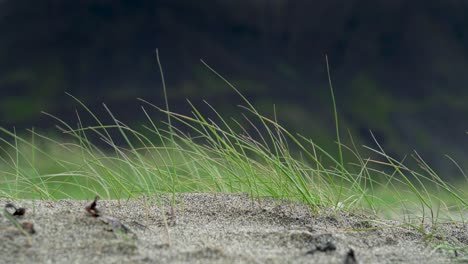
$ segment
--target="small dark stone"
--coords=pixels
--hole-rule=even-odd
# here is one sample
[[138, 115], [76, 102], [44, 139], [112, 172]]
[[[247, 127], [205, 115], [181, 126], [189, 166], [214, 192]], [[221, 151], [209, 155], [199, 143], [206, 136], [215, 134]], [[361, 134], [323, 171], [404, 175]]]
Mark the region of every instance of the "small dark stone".
[[337, 250], [336, 249], [336, 245], [332, 242], [328, 241], [325, 245], [321, 245], [317, 247], [317, 250], [324, 252], [333, 251]]
[[317, 246], [316, 247], [316, 248], [311, 250], [305, 253], [308, 254], [313, 254], [318, 251], [323, 252], [328, 252], [335, 251], [336, 249], [336, 245], [332, 242], [328, 241], [327, 243]]
[[353, 249], [349, 249], [349, 250], [345, 258], [344, 263], [345, 264], [356, 264], [358, 263]]
[[5, 206], [5, 211], [11, 215], [16, 216], [23, 216], [26, 212], [26, 208], [17, 208], [14, 204], [10, 203], [7, 203]]
[[12, 214], [15, 216], [23, 216], [26, 212], [26, 208], [17, 208], [15, 212]]

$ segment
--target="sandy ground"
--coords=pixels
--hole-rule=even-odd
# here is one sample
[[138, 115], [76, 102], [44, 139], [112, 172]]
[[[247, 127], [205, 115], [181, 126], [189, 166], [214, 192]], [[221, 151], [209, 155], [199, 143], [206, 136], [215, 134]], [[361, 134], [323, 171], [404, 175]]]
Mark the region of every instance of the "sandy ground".
[[[468, 226], [461, 224], [440, 224], [433, 238], [426, 238], [415, 229], [394, 221], [368, 221], [369, 217], [324, 211], [313, 216], [306, 206], [269, 199], [254, 202], [246, 195], [210, 194], [180, 194], [176, 200], [174, 210], [170, 210], [170, 198], [143, 198], [136, 200], [98, 201], [96, 208], [99, 212], [100, 217], [93, 217], [84, 209], [91, 201], [62, 200], [58, 201], [35, 201], [23, 200], [14, 202], [16, 206], [27, 207], [25, 216], [13, 216], [19, 223], [30, 222], [34, 224], [35, 233], [26, 235], [17, 228], [4, 214], [0, 214], [0, 263], [349, 263], [444, 263], [467, 260], [468, 250], [437, 250], [432, 244], [445, 242], [468, 247]], [[0, 199], [1, 206], [12, 201]]]

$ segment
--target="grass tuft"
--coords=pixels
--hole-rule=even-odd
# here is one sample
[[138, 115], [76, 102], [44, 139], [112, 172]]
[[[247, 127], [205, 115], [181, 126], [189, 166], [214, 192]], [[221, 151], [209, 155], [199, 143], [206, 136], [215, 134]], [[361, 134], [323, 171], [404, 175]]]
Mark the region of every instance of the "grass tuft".
[[[279, 124], [277, 120], [264, 116], [230, 83], [202, 60], [205, 66], [235, 91], [245, 101], [245, 106], [239, 106], [244, 115], [242, 120], [227, 119], [208, 103], [211, 119], [189, 101], [193, 114], [185, 115], [170, 111], [167, 99], [165, 109], [141, 99], [143, 115], [147, 122], [139, 127], [130, 127], [118, 119], [107, 105], [102, 106], [113, 122], [105, 125], [79, 98], [69, 96], [79, 103], [85, 115], [89, 115], [95, 124], [83, 124], [77, 111], [77, 125], [73, 126], [65, 121], [51, 115], [57, 122], [60, 138], [44, 135], [33, 129], [25, 135], [18, 135], [15, 130], [0, 129], [0, 196], [9, 198], [58, 199], [62, 198], [89, 199], [97, 194], [103, 198], [133, 198], [144, 195], [148, 196], [162, 193], [201, 192], [248, 193], [253, 200], [265, 197], [273, 197], [306, 203], [314, 213], [326, 208], [348, 211], [358, 211], [390, 218], [403, 218], [410, 223], [412, 218], [423, 223], [427, 218], [434, 227], [440, 220], [466, 223], [468, 179], [460, 168], [463, 177], [457, 185], [446, 182], [416, 153], [412, 156], [420, 167], [411, 169], [402, 161], [390, 157], [376, 141], [377, 149], [357, 146], [351, 136], [351, 146], [345, 146], [340, 139], [337, 110], [330, 78], [330, 87], [333, 101], [339, 157], [337, 158], [318, 145], [310, 138], [292, 133]], [[158, 111], [166, 115], [166, 120], [153, 120], [151, 111]], [[343, 160], [345, 152], [351, 159]], [[461, 168], [451, 157], [456, 167]], [[158, 66], [160, 61], [157, 53]]]

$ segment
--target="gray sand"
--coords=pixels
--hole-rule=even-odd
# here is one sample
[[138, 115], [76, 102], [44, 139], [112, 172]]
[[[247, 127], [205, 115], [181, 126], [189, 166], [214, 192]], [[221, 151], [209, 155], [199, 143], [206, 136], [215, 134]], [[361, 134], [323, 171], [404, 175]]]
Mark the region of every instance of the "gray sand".
[[[63, 200], [57, 201], [16, 201], [15, 205], [29, 208], [25, 216], [17, 218], [19, 222], [29, 221], [34, 223], [36, 233], [28, 237], [19, 231], [4, 215], [0, 215], [0, 263], [192, 263], [344, 263], [349, 250], [353, 249], [358, 263], [446, 263], [468, 258], [467, 251], [437, 250], [432, 244], [444, 242], [468, 247], [468, 226], [460, 224], [442, 224], [432, 238], [424, 238], [423, 234], [408, 226], [395, 227], [401, 224], [393, 221], [368, 222], [369, 217], [341, 213], [323, 212], [313, 216], [306, 206], [269, 199], [253, 202], [248, 196], [228, 194], [180, 194], [176, 200], [176, 205], [171, 213], [169, 198], [132, 200], [108, 201], [98, 201], [97, 207], [103, 215], [99, 217], [92, 217], [84, 209], [90, 201]], [[10, 202], [0, 198], [0, 206]], [[325, 252], [319, 251], [317, 247], [322, 248]], [[130, 230], [126, 234], [125, 226]], [[353, 263], [351, 257], [347, 263]], [[326, 251], [327, 242], [330, 250]]]

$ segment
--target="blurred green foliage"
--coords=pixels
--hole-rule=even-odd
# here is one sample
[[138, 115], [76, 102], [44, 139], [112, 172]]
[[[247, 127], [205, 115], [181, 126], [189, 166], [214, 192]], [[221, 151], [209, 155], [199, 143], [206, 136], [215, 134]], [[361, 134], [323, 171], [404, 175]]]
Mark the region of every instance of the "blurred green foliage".
[[0, 3], [0, 126], [19, 126], [42, 125], [38, 118], [41, 111], [53, 112], [70, 121], [77, 117], [64, 92], [74, 94], [95, 109], [103, 102], [111, 104], [121, 112], [123, 121], [138, 123], [137, 117], [143, 118], [135, 101], [138, 96], [163, 106], [162, 87], [153, 51], [159, 47], [168, 88], [168, 94], [173, 111], [186, 111], [186, 97], [198, 104], [205, 100], [226, 116], [239, 114], [235, 107], [238, 99], [230, 88], [201, 65], [200, 57], [217, 70], [263, 111], [272, 116], [275, 104], [277, 118], [292, 130], [316, 138], [331, 149], [335, 149], [331, 104], [323, 54], [328, 53], [343, 131], [348, 129], [363, 144], [374, 144], [368, 131], [374, 131], [385, 148], [396, 153], [407, 153], [414, 149], [421, 149], [432, 160], [439, 160], [444, 153], [462, 160], [467, 160], [466, 117], [468, 113], [468, 74], [468, 33], [468, 5], [455, 1], [419, 1], [403, 2], [354, 0], [344, 3], [338, 0], [321, 2], [309, 1], [237, 1], [212, 1], [203, 5], [193, 1], [36, 1], [28, 2], [9, 0]]

